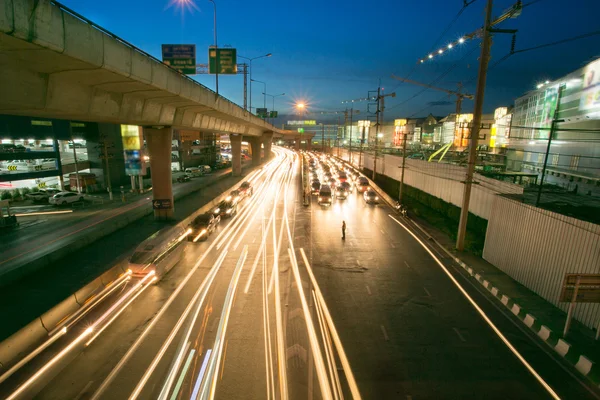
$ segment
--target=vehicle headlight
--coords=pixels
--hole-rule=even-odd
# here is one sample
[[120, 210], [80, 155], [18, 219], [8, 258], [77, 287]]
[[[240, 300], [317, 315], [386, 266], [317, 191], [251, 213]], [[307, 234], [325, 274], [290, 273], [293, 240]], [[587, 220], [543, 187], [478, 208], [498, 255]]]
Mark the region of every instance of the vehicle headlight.
[[201, 236], [205, 234], [206, 234], [207, 230], [205, 229], [204, 229], [200, 232], [200, 236]]
[[318, 200], [321, 201], [322, 201], [322, 197], [319, 197]]
[[380, 199], [376, 196], [375, 195], [375, 200], [379, 200]]
[[219, 213], [220, 212], [220, 208], [216, 208], [215, 211], [215, 213]]
[[228, 209], [226, 212], [227, 214], [231, 214], [232, 210], [233, 209]]

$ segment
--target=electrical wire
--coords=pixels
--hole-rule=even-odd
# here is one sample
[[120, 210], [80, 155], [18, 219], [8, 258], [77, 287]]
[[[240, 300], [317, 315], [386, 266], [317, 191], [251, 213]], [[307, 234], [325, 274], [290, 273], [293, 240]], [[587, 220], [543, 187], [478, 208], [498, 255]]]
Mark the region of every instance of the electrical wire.
[[[474, 46], [470, 51], [466, 53], [456, 62], [452, 65], [444, 72], [437, 78], [427, 84], [430, 86], [434, 85], [451, 72], [455, 68], [457, 67], [460, 61], [462, 61], [476, 50], [479, 48]], [[424, 88], [412, 96], [405, 100], [393, 106], [386, 108], [388, 111], [398, 107], [405, 104], [418, 96], [431, 88]], [[444, 98], [446, 97], [448, 96], [444, 96]]]
[[514, 51], [512, 54], [516, 54], [520, 53], [539, 49], [569, 42], [589, 37], [597, 35], [600, 35], [600, 30], [592, 32], [564, 39], [557, 41], [544, 44], [532, 47]]
[[[450, 22], [436, 40], [428, 52], [429, 53], [436, 47], [444, 36], [451, 28], [468, 6], [478, 0], [465, 1], [463, 3], [463, 7], [461, 8]], [[405, 77], [407, 79], [413, 74], [419, 64], [415, 63], [411, 69]], [[391, 91], [392, 92], [396, 90], [403, 82], [398, 83]]]

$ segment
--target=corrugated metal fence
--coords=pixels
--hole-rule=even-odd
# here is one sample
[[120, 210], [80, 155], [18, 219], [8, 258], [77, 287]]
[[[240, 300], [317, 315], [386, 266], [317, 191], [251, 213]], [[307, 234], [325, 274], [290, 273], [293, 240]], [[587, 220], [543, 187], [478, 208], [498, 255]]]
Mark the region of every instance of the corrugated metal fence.
[[[430, 194], [456, 206], [461, 207], [464, 187], [463, 183], [466, 173], [466, 167], [456, 165], [436, 163], [413, 159], [407, 159], [404, 182], [408, 185]], [[493, 200], [496, 194], [523, 194], [523, 188], [517, 185], [496, 180], [475, 174], [476, 184], [473, 186], [469, 212], [485, 219], [489, 219]], [[399, 181], [401, 177], [402, 157], [391, 155], [385, 155], [378, 158], [377, 172], [388, 176]], [[361, 158], [357, 152], [352, 152], [353, 164], [359, 165], [359, 156], [364, 167], [373, 170], [373, 155], [363, 153]], [[340, 157], [345, 160], [349, 159], [347, 149], [340, 149]], [[333, 154], [337, 154], [337, 149], [333, 149]]]
[[[558, 303], [562, 283], [565, 273], [600, 273], [600, 226], [524, 204], [501, 196], [496, 196], [492, 205], [492, 210], [488, 223], [483, 258], [551, 303], [566, 311], [569, 303]], [[600, 317], [600, 304], [580, 303], [575, 309], [574, 317], [592, 329], [596, 327]]]

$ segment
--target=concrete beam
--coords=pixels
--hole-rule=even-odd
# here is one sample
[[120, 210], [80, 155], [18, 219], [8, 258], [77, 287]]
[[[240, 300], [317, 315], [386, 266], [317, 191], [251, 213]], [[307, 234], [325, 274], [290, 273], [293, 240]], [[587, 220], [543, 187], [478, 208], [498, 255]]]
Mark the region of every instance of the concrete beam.
[[253, 166], [257, 166], [261, 164], [262, 162], [262, 142], [261, 138], [257, 137], [252, 137], [244, 139], [248, 141], [248, 142], [250, 146], [250, 149], [252, 157], [252, 164]]
[[150, 160], [153, 198], [153, 202], [159, 200], [165, 208], [161, 209], [154, 209], [154, 217], [158, 220], [168, 220], [173, 218], [174, 208], [174, 202], [172, 188], [171, 159], [172, 133], [172, 127], [167, 127], [159, 129], [150, 127], [144, 127], [143, 132], [148, 148]]

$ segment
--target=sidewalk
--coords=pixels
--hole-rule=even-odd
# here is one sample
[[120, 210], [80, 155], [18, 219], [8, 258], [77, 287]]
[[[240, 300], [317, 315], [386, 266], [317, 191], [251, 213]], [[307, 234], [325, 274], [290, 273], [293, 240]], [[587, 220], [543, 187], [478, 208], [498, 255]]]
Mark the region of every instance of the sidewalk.
[[573, 319], [566, 339], [562, 335], [566, 318], [566, 313], [514, 280], [509, 276], [482, 258], [466, 252], [458, 252], [454, 247], [455, 243], [451, 238], [420, 218], [409, 215], [409, 217], [445, 249], [465, 271], [490, 291], [490, 294], [507, 307], [519, 319], [567, 361], [596, 384], [600, 384], [600, 367], [597, 363], [600, 359], [600, 346], [595, 339], [595, 331]]

